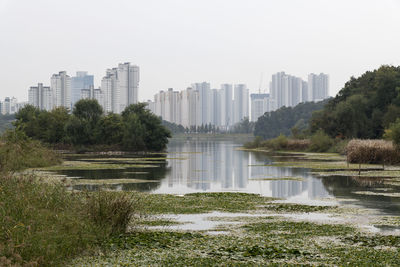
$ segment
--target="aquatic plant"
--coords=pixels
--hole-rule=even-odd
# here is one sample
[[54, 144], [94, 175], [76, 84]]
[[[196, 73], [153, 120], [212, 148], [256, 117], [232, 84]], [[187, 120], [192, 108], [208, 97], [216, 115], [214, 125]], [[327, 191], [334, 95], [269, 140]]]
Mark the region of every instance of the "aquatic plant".
[[346, 145], [347, 162], [352, 163], [359, 163], [357, 164], [366, 163], [389, 164], [396, 164], [400, 162], [400, 152], [396, 150], [392, 143], [393, 142], [381, 140], [369, 140], [353, 139]]

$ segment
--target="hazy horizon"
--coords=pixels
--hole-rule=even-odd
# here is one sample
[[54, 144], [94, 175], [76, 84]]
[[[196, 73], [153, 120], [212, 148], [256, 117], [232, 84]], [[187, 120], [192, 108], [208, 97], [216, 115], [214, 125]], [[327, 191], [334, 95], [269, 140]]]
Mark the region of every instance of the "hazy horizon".
[[82, 1], [72, 0], [67, 2], [52, 0], [0, 0], [0, 29], [2, 34], [0, 42], [0, 79], [1, 85], [0, 100], [7, 96], [16, 96], [20, 102], [28, 99], [28, 88], [40, 82], [49, 85], [51, 75], [63, 70], [73, 77], [76, 71], [86, 71], [95, 76], [95, 87], [99, 86], [106, 69], [114, 67], [119, 63], [128, 62], [140, 66], [139, 101], [153, 99], [154, 93], [169, 88], [183, 90], [192, 83], [206, 81], [211, 83], [212, 88], [219, 88], [221, 83], [246, 83], [251, 93], [258, 92], [261, 73], [263, 77], [262, 90], [267, 89], [272, 74], [281, 71], [306, 79], [309, 73], [325, 73], [330, 75], [330, 95], [335, 95], [349, 78], [377, 68], [383, 64], [400, 65], [400, 37], [396, 35], [400, 29], [400, 3], [395, 0], [369, 1], [286, 0], [277, 2], [257, 0], [247, 1], [210, 0], [196, 1], [170, 0], [130, 1], [126, 0], [106, 1]]

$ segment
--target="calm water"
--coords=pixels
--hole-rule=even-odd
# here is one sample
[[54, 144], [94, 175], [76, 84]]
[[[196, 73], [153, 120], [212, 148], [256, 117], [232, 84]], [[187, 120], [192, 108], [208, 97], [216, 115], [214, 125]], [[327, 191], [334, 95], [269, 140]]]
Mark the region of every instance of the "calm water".
[[[385, 185], [380, 178], [366, 179], [354, 177], [319, 177], [312, 175], [308, 169], [266, 166], [275, 160], [283, 159], [260, 153], [256, 153], [237, 150], [242, 144], [231, 141], [195, 140], [172, 140], [168, 147], [167, 162], [156, 168], [133, 168], [121, 170], [62, 171], [58, 173], [74, 177], [89, 179], [137, 179], [146, 180], [150, 182], [132, 183], [126, 183], [107, 185], [112, 190], [138, 190], [159, 193], [184, 194], [194, 192], [240, 192], [255, 193], [271, 197], [283, 198], [285, 201], [306, 204], [348, 204], [361, 206], [383, 214], [400, 214], [400, 197], [385, 196], [381, 193], [400, 193], [400, 187]], [[96, 190], [100, 185], [91, 185], [75, 185], [74, 189], [81, 189]], [[381, 195], [370, 195], [370, 192]], [[368, 195], [359, 193], [368, 192]]]

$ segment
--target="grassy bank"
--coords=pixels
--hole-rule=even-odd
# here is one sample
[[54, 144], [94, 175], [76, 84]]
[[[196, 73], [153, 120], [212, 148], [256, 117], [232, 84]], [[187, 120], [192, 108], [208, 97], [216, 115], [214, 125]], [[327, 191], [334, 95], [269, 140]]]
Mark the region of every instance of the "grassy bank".
[[178, 134], [174, 134], [171, 139], [209, 139], [216, 140], [220, 139], [229, 140], [235, 139], [236, 140], [241, 140], [246, 141], [250, 140], [255, 137], [254, 136], [253, 134], [241, 134], [221, 133], [182, 133]]
[[322, 132], [318, 132], [307, 139], [301, 139], [289, 138], [281, 134], [281, 135], [275, 138], [264, 140], [260, 137], [256, 137], [253, 141], [248, 142], [244, 144], [244, 147], [248, 149], [265, 149], [273, 151], [292, 151], [315, 152], [331, 152], [344, 153], [348, 141], [339, 139], [333, 139], [328, 136]]
[[81, 193], [68, 192], [62, 183], [42, 179], [34, 175], [20, 173], [23, 169], [35, 167], [44, 167], [60, 163], [60, 159], [58, 155], [42, 146], [39, 142], [30, 139], [20, 132], [8, 132], [2, 139], [0, 146], [0, 266], [62, 266], [66, 260], [81, 253], [95, 250], [101, 247], [105, 240], [111, 237], [125, 232], [137, 207], [137, 202], [131, 196], [109, 192]]

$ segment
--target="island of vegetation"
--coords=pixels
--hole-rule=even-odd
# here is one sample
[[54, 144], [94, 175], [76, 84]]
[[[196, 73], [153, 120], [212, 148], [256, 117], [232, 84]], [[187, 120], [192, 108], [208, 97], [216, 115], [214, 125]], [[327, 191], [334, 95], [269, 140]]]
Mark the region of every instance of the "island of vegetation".
[[57, 107], [51, 111], [41, 110], [33, 106], [28, 105], [20, 110], [15, 116], [15, 120], [14, 124], [17, 130], [22, 132], [32, 139], [37, 140], [50, 145], [55, 148], [63, 148], [80, 151], [91, 150], [103, 151], [108, 150], [141, 151], [161, 151], [165, 149], [168, 142], [168, 138], [171, 136], [169, 130], [162, 125], [161, 119], [150, 112], [146, 107], [145, 103], [134, 104], [129, 106], [120, 114], [111, 113], [106, 115], [96, 100], [91, 100], [86, 99], [76, 102], [71, 115], [65, 107]]

